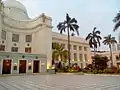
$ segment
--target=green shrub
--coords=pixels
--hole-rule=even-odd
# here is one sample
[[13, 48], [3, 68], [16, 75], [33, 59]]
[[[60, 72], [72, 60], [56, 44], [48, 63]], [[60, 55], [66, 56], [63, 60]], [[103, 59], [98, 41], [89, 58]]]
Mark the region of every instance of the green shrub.
[[104, 69], [104, 73], [108, 74], [112, 74], [116, 73], [117, 70], [109, 68], [108, 69]]
[[109, 74], [110, 74], [114, 73], [113, 69], [107, 68], [109, 69], [105, 69], [104, 72], [104, 73]]
[[120, 74], [120, 69], [117, 69], [116, 72], [118, 74]]
[[94, 74], [98, 74], [98, 70], [97, 69], [93, 70], [92, 74], [93, 73]]
[[110, 69], [104, 69], [103, 72], [104, 73], [106, 74], [110, 72]]
[[101, 74], [104, 72], [102, 70], [98, 70], [98, 73]]
[[87, 69], [83, 69], [82, 72], [87, 73], [89, 71]]

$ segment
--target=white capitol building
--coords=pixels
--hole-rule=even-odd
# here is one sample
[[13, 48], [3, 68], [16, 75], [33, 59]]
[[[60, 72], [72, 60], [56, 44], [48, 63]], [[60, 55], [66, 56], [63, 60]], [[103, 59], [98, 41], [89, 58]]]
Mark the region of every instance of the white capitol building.
[[[52, 42], [56, 42], [60, 43], [65, 44], [65, 48], [67, 49], [67, 37], [66, 35], [62, 35], [58, 33], [52, 32], [52, 18], [43, 14], [42, 14], [34, 19], [29, 18], [25, 6], [23, 5], [19, 2], [15, 0], [7, 0], [5, 1], [4, 2], [4, 6], [5, 6], [3, 11], [0, 12], [0, 74], [9, 74], [28, 73], [35, 73], [46, 72], [47, 66], [48, 68], [51, 64], [52, 58]], [[83, 38], [79, 37], [71, 36], [71, 63], [78, 63], [78, 65], [82, 68], [86, 66], [87, 64], [91, 62], [91, 58], [89, 45], [88, 44]]]

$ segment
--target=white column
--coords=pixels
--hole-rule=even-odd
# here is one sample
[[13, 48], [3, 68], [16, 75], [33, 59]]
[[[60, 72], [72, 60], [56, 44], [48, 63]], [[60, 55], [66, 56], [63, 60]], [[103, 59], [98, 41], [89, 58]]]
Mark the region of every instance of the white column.
[[11, 59], [10, 58], [11, 62], [11, 74], [13, 74], [13, 60]]
[[32, 72], [33, 74], [33, 65], [34, 67], [33, 63], [34, 65], [34, 60], [31, 61]]
[[41, 60], [39, 60], [39, 74], [41, 71]]
[[28, 60], [26, 60], [26, 73], [28, 73]]
[[32, 62], [32, 72], [33, 74], [34, 63], [34, 59]]
[[18, 59], [17, 68], [17, 72], [19, 75], [19, 63], [20, 61]]
[[7, 39], [6, 46], [6, 50], [7, 52], [11, 52], [12, 42], [11, 44], [12, 40], [12, 32], [7, 32], [7, 36], [6, 41]]
[[79, 46], [77, 44], [77, 63], [80, 59], [79, 58]]
[[19, 43], [20, 41], [19, 46], [19, 52], [24, 53], [25, 51], [25, 34], [20, 34], [19, 37]]

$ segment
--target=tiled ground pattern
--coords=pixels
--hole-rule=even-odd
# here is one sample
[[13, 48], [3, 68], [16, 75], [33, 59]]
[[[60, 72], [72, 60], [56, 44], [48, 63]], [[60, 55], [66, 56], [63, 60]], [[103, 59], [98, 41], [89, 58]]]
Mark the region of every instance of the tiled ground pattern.
[[24, 75], [22, 76], [14, 76], [4, 77], [0, 77], [0, 90], [120, 90], [120, 76], [99, 76], [83, 75]]

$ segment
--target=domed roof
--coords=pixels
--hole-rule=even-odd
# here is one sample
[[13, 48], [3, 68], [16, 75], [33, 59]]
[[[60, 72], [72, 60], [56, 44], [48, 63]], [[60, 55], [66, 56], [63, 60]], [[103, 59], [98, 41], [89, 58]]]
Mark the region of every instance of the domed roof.
[[4, 0], [4, 5], [5, 7], [18, 8], [26, 12], [27, 12], [27, 11], [24, 5], [19, 2], [20, 1], [12, 0], [6, 0], [5, 2]]

